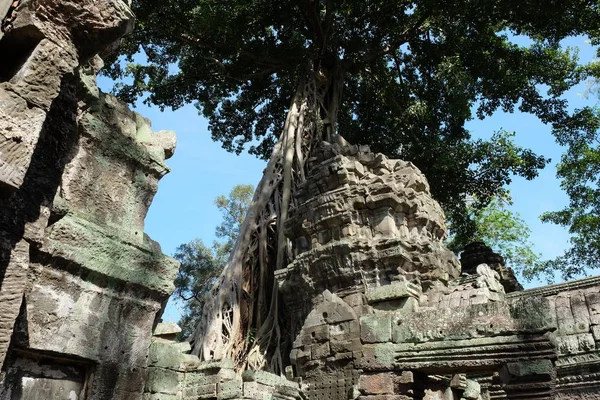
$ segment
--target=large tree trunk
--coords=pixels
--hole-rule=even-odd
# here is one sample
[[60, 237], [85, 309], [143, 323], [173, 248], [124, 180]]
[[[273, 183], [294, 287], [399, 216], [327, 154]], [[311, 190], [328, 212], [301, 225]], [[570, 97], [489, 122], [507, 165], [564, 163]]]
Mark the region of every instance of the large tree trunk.
[[338, 64], [329, 72], [320, 67], [310, 71], [300, 84], [292, 101], [280, 139], [274, 148], [262, 179], [258, 185], [252, 202], [227, 266], [211, 290], [204, 307], [202, 318], [192, 339], [194, 353], [204, 360], [227, 358], [234, 358], [238, 369], [264, 369], [282, 374], [283, 362], [281, 343], [288, 339], [280, 330], [281, 309], [273, 271], [287, 266], [291, 253], [284, 232], [284, 226], [293, 198], [293, 189], [306, 177], [306, 162], [313, 148], [322, 140], [331, 140], [335, 132], [336, 116], [341, 96], [342, 74]]

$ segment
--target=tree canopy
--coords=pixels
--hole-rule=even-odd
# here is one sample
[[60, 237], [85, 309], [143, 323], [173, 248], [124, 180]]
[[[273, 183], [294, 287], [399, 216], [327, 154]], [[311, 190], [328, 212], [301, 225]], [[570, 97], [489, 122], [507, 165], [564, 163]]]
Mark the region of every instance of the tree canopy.
[[233, 187], [227, 198], [223, 194], [216, 198], [214, 202], [222, 214], [223, 220], [216, 228], [215, 235], [222, 240], [219, 252], [228, 258], [239, 235], [239, 231], [251, 203], [254, 190], [253, 185], [247, 185], [241, 184]]
[[179, 321], [179, 326], [183, 329], [179, 335], [181, 339], [189, 337], [194, 331], [198, 321], [202, 314], [202, 310], [205, 302], [205, 297], [212, 285], [214, 280], [222, 270], [225, 265], [217, 255], [218, 249], [206, 247], [201, 239], [195, 239], [187, 243], [178, 246], [173, 257], [180, 262], [180, 268], [174, 282], [175, 286], [175, 290], [173, 294], [176, 298], [176, 301], [181, 304], [182, 315]]
[[[483, 208], [516, 174], [532, 179], [548, 160], [516, 145], [500, 134], [487, 141], [472, 139], [464, 124], [474, 117], [483, 118], [498, 110], [519, 110], [537, 115], [544, 123], [559, 124], [568, 116], [568, 105], [560, 95], [587, 76], [588, 68], [578, 65], [576, 53], [560, 47], [560, 39], [577, 34], [596, 36], [600, 21], [597, 2], [548, 0], [458, 1], [302, 0], [292, 1], [258, 0], [190, 0], [166, 1], [149, 0], [133, 2], [138, 26], [120, 47], [129, 64], [113, 63], [108, 72], [113, 78], [133, 77], [132, 84], [121, 84], [116, 92], [129, 102], [148, 92], [147, 103], [174, 108], [193, 102], [208, 120], [213, 140], [221, 141], [225, 149], [239, 153], [248, 146], [251, 153], [267, 159], [284, 122], [291, 100], [307, 67], [328, 72], [338, 70], [343, 89], [336, 130], [351, 142], [370, 145], [376, 151], [413, 161], [428, 177], [435, 198], [440, 201], [457, 228], [473, 231], [464, 206], [464, 195], [476, 197]], [[147, 59], [137, 55], [142, 49]]]
[[559, 271], [564, 280], [585, 274], [587, 268], [600, 268], [600, 126], [598, 117], [600, 109], [596, 107], [589, 107], [578, 111], [575, 117], [588, 121], [588, 128], [584, 130], [571, 130], [567, 126], [559, 131], [557, 135], [559, 143], [568, 148], [563, 154], [557, 168], [557, 175], [561, 180], [561, 186], [569, 198], [569, 204], [561, 210], [557, 211], [547, 212], [542, 215], [542, 221], [554, 223], [566, 227], [571, 235], [569, 248], [560, 256], [553, 260], [548, 261], [544, 266], [545, 271]]

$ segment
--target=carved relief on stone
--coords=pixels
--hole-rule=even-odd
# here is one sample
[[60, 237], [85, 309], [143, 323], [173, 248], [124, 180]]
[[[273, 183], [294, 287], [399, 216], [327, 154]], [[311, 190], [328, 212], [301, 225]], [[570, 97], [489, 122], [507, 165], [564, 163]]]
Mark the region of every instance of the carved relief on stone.
[[320, 302], [308, 316], [294, 341], [290, 359], [296, 370], [297, 375], [303, 377], [302, 391], [308, 400], [315, 400], [325, 398], [336, 400], [346, 400], [356, 384], [359, 375], [354, 363], [361, 355], [360, 329], [357, 316], [352, 308], [345, 302], [337, 296], [326, 290], [319, 296]]
[[[295, 260], [283, 271], [276, 273], [283, 293], [296, 293], [299, 289], [313, 296], [327, 289], [340, 293], [365, 290], [369, 287], [375, 287], [406, 280], [447, 282], [459, 276], [460, 267], [457, 258], [444, 245], [446, 230], [443, 213], [438, 203], [432, 199], [426, 179], [411, 163], [398, 160], [391, 160], [380, 154], [371, 153], [368, 147], [324, 143], [309, 161], [311, 171], [305, 183], [297, 190], [295, 207], [290, 212], [291, 216], [286, 226], [288, 236], [294, 245]], [[303, 308], [305, 313], [310, 312], [308, 302]]]

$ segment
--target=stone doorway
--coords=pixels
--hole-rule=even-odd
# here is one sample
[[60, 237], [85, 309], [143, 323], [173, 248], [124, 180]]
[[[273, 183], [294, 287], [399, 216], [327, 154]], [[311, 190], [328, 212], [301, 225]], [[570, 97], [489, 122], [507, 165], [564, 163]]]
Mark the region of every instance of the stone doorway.
[[16, 350], [5, 364], [6, 368], [0, 376], [0, 400], [86, 400], [86, 385], [87, 379], [92, 369], [92, 365], [84, 361], [67, 359], [60, 357], [54, 357], [50, 354]]

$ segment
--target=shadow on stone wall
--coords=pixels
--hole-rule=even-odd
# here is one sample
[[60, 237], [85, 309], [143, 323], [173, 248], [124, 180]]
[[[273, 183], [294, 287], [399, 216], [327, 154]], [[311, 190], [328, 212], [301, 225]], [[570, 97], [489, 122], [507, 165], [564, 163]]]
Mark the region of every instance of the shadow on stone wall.
[[[0, 189], [0, 220], [3, 249], [0, 260], [0, 282], [4, 281], [4, 276], [14, 248], [22, 239], [29, 239], [30, 244], [39, 245], [39, 240], [46, 225], [45, 221], [41, 221], [41, 208], [50, 206], [59, 186], [64, 169], [73, 156], [78, 137], [76, 120], [77, 108], [75, 77], [69, 74], [63, 78], [59, 95], [54, 101], [51, 106], [44, 123], [28, 169], [21, 187], [12, 193], [5, 189]], [[26, 238], [26, 231], [29, 225], [35, 225], [39, 226], [31, 226], [31, 238]]]

